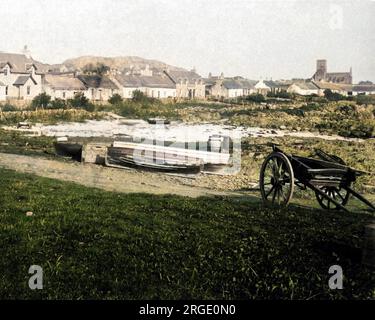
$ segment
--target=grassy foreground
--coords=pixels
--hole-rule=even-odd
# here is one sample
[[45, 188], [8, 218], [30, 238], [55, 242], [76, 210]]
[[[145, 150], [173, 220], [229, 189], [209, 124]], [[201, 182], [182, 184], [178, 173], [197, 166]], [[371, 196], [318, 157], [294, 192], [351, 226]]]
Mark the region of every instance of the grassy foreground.
[[[211, 198], [190, 199], [176, 196], [128, 195], [105, 192], [76, 185], [0, 169], [0, 298], [7, 299], [21, 298], [68, 299], [175, 299], [186, 298], [241, 299], [341, 299], [375, 298], [375, 274], [360, 265], [363, 227], [373, 219], [373, 215], [363, 213], [347, 214], [293, 207], [286, 210], [274, 210], [263, 208], [259, 202], [245, 199]], [[34, 264], [42, 266], [44, 271], [44, 290], [32, 291], [28, 288], [28, 268]], [[328, 268], [334, 264], [340, 264], [344, 271], [344, 290], [328, 290]], [[26, 216], [26, 211], [33, 211], [33, 216]]]

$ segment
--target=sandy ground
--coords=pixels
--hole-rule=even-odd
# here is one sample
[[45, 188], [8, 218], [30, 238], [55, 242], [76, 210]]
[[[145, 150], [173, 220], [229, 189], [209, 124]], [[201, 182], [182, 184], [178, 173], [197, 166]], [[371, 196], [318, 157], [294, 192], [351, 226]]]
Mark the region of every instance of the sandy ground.
[[226, 196], [224, 195], [241, 196], [245, 195], [238, 192], [228, 192], [205, 188], [194, 185], [194, 178], [188, 178], [158, 173], [110, 168], [98, 165], [58, 161], [20, 155], [0, 153], [0, 167], [26, 173], [31, 173], [39, 176], [73, 182], [86, 186], [98, 188], [110, 191], [129, 193], [173, 194], [192, 197], [207, 196]]

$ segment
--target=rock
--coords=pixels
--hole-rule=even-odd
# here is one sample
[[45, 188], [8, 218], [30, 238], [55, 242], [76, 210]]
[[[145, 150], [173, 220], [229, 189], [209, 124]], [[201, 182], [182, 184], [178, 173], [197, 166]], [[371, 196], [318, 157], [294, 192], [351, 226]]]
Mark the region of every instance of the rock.
[[33, 212], [29, 211], [27, 213], [26, 211], [26, 216], [28, 216], [28, 217], [33, 215]]
[[281, 125], [280, 128], [280, 130], [285, 130], [288, 128], [284, 125]]

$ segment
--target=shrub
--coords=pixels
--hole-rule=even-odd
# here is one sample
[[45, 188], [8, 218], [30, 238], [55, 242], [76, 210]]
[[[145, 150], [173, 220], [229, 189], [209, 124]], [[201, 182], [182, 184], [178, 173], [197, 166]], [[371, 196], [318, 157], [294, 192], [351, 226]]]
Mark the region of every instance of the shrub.
[[324, 91], [324, 96], [330, 101], [337, 101], [344, 100], [347, 98], [341, 94], [334, 92], [331, 91], [333, 90], [327, 89], [325, 90]]
[[261, 94], [257, 93], [253, 93], [255, 94], [252, 94], [246, 97], [246, 100], [253, 102], [259, 103], [264, 102], [265, 102], [265, 97]]
[[113, 96], [109, 98], [108, 102], [113, 105], [115, 105], [120, 104], [123, 100], [123, 98], [118, 94], [114, 94]]
[[375, 95], [359, 95], [355, 97], [356, 102], [360, 105], [365, 104], [375, 104]]
[[31, 105], [33, 109], [35, 109], [39, 107], [43, 108], [47, 108], [51, 100], [51, 96], [50, 96], [45, 93], [41, 93], [33, 99]]
[[74, 97], [73, 99], [70, 99], [69, 98], [68, 103], [71, 107], [79, 109], [83, 109], [87, 111], [94, 111], [95, 108], [93, 104], [90, 103], [88, 98], [82, 93], [77, 93]]
[[15, 106], [8, 104], [3, 105], [5, 106], [0, 106], [0, 110], [4, 111], [2, 112], [17, 111], [17, 108]]
[[62, 99], [58, 98], [56, 99], [51, 101], [49, 105], [48, 104], [48, 108], [53, 109], [62, 109], [66, 108], [66, 101]]
[[137, 102], [143, 105], [144, 106], [148, 106], [161, 101], [156, 98], [153, 98], [149, 97], [139, 90], [135, 90], [134, 92], [133, 90], [133, 96], [132, 100], [133, 102]]

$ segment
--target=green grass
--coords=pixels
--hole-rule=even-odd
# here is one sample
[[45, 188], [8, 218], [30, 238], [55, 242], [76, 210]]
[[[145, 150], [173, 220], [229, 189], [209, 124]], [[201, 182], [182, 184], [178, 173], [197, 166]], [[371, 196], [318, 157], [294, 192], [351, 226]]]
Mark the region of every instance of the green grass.
[[[10, 299], [201, 299], [342, 299], [375, 298], [375, 274], [360, 265], [360, 249], [363, 244], [362, 229], [375, 216], [364, 213], [347, 214], [294, 207], [284, 210], [266, 209], [257, 201], [238, 198], [205, 198], [193, 199], [174, 196], [162, 196], [139, 194], [118, 194], [0, 169], [0, 298]], [[328, 268], [335, 263], [341, 265], [344, 271], [344, 290], [334, 291], [328, 289]], [[34, 264], [42, 266], [44, 271], [44, 290], [32, 291], [28, 288], [28, 267]], [[30, 218], [24, 214], [28, 211], [34, 212]]]

